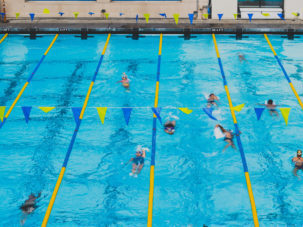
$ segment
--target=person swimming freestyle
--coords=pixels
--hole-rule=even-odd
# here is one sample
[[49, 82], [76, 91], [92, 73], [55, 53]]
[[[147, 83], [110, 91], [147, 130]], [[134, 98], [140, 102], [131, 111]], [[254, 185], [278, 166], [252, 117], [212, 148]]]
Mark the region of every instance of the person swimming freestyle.
[[219, 101], [219, 99], [215, 94], [211, 93], [208, 98], [207, 101], [207, 106], [208, 108], [214, 106], [218, 106], [217, 101]]
[[[214, 127], [218, 128], [216, 127], [220, 128], [221, 132], [223, 133], [225, 137], [224, 136], [224, 141], [228, 143], [224, 146], [223, 152], [230, 146], [232, 146], [235, 150], [236, 148], [234, 144], [233, 139], [236, 134], [231, 131], [232, 130], [227, 130], [222, 127], [222, 126], [218, 124]], [[241, 133], [240, 131], [239, 133]]]
[[132, 161], [132, 170], [130, 174], [128, 175], [132, 176], [137, 177], [138, 175], [141, 171], [144, 165], [144, 160], [146, 156], [146, 152], [147, 148], [143, 148], [139, 147], [136, 152], [136, 153], [135, 157], [132, 158], [128, 161]]

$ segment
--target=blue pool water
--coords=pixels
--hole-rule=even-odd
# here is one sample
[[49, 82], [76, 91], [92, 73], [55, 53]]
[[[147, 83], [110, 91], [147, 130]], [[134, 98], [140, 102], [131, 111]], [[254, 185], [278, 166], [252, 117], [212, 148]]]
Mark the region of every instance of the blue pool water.
[[[102, 65], [95, 84], [59, 191], [49, 221], [49, 226], [146, 226], [147, 220], [149, 181], [150, 153], [147, 153], [146, 164], [138, 178], [128, 176], [131, 166], [123, 166], [134, 155], [137, 145], [143, 145], [151, 149], [153, 116], [150, 107], [154, 104], [159, 36], [146, 36], [135, 41], [123, 35], [112, 35]], [[164, 120], [170, 113], [179, 117], [175, 135], [171, 136], [163, 132], [161, 125], [157, 122], [157, 133], [153, 226], [253, 226], [252, 214], [239, 152], [230, 148], [222, 154], [225, 141], [215, 139], [213, 132], [216, 122], [208, 118], [202, 110], [206, 103], [205, 96], [212, 92], [220, 97], [220, 107], [216, 114], [223, 127], [233, 129], [233, 124], [211, 35], [199, 35], [195, 38], [185, 41], [177, 36], [164, 34], [161, 67], [159, 98], [159, 107], [162, 107], [161, 115]], [[75, 125], [71, 108], [82, 106], [106, 39], [106, 35], [97, 35], [85, 41], [71, 35], [60, 35], [4, 125], [0, 132], [0, 226], [19, 226], [21, 213], [19, 208], [31, 193], [43, 192], [34, 213], [27, 218], [25, 226], [37, 226], [41, 224], [64, 159]], [[244, 110], [236, 114], [246, 157], [260, 225], [269, 226], [302, 225], [303, 188], [302, 182], [293, 176], [291, 160], [297, 149], [302, 149], [301, 136], [303, 132], [301, 125], [303, 118], [302, 111], [266, 41], [262, 35], [251, 35], [241, 41], [227, 35], [216, 35], [233, 105], [245, 104]], [[10, 106], [28, 77], [34, 69], [54, 36], [46, 34], [34, 41], [22, 36], [10, 35], [0, 46], [0, 106]], [[303, 96], [302, 38], [288, 40], [271, 34], [269, 37], [300, 96]], [[256, 120], [254, 109], [257, 103], [261, 103], [270, 98], [283, 107], [292, 107], [287, 127], [282, 117], [272, 118], [265, 110], [260, 121]], [[131, 78], [130, 93], [117, 82], [125, 71]], [[134, 107], [128, 127], [125, 123], [121, 107]], [[95, 107], [108, 107], [104, 125], [100, 121]], [[32, 106], [29, 124], [25, 123], [21, 106]], [[39, 110], [37, 106], [53, 106], [58, 107], [47, 114]], [[188, 107], [194, 111], [187, 115], [178, 110], [179, 107]], [[238, 54], [243, 54], [247, 60], [240, 63]]]

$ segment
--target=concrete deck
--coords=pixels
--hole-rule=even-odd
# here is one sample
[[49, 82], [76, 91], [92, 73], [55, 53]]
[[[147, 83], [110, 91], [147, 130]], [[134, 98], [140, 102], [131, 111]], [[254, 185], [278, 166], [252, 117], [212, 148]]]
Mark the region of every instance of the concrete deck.
[[194, 20], [194, 22], [191, 26], [188, 19], [179, 19], [178, 25], [176, 25], [173, 19], [150, 19], [149, 23], [147, 24], [144, 19], [140, 19], [137, 24], [134, 19], [127, 19], [121, 18], [105, 20], [106, 19], [92, 19], [88, 18], [84, 19], [76, 19], [72, 18], [66, 19], [54, 19], [50, 18], [46, 19], [40, 19], [38, 18], [33, 21], [26, 19], [12, 19], [7, 23], [0, 23], [0, 33], [38, 33], [86, 33], [90, 34], [109, 33], [123, 33], [121, 34], [130, 33], [155, 34], [159, 33], [170, 34], [180, 34], [189, 33], [194, 34], [217, 33], [229, 34], [236, 33], [250, 34], [251, 33], [274, 33], [281, 34], [286, 33], [303, 34], [303, 21], [299, 20], [254, 20], [250, 22], [247, 20]]

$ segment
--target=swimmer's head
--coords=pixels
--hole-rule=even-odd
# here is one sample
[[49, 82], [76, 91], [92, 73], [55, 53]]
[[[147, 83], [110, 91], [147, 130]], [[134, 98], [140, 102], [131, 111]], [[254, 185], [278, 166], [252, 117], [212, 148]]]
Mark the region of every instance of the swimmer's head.
[[302, 151], [301, 150], [297, 150], [297, 157], [301, 157], [302, 155]]
[[211, 97], [215, 95], [212, 93], [208, 96]]
[[271, 99], [270, 98], [267, 102], [267, 104], [272, 105], [273, 104], [273, 100]]
[[136, 156], [142, 156], [143, 153], [142, 150], [137, 150], [136, 152]]

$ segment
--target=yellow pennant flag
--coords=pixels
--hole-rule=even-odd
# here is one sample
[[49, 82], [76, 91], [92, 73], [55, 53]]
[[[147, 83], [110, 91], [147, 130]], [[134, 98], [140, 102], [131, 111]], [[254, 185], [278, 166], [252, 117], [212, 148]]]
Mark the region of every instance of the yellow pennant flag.
[[109, 13], [104, 13], [104, 14], [106, 18], [107, 20], [109, 16]]
[[237, 18], [238, 14], [233, 14], [235, 21]]
[[106, 116], [107, 107], [96, 107], [101, 121], [102, 123], [103, 124], [104, 124], [105, 114]]
[[44, 15], [45, 14], [49, 14], [50, 12], [50, 10], [46, 8], [43, 10]]
[[79, 14], [79, 12], [75, 12], [73, 13], [75, 17], [76, 18], [77, 18]]
[[16, 13], [16, 18], [17, 20], [20, 15], [20, 13]]
[[270, 14], [268, 13], [262, 13], [262, 15], [268, 17], [266, 16], [270, 16]]
[[5, 110], [6, 107], [4, 106], [0, 106], [0, 118], [2, 122], [3, 122], [3, 121]]
[[280, 108], [280, 110], [286, 124], [287, 126], [288, 123], [288, 119], [291, 108]]
[[233, 110], [239, 112], [240, 112], [245, 105], [246, 104], [240, 104], [240, 105], [232, 107]]
[[206, 19], [208, 19], [208, 14], [203, 14], [203, 17]]
[[44, 112], [47, 113], [56, 108], [54, 107], [37, 107], [40, 109]]
[[178, 24], [179, 14], [173, 14], [174, 20], [175, 18], [175, 23]]
[[291, 14], [295, 16], [298, 17], [299, 14], [294, 12]]
[[146, 23], [150, 22], [149, 21], [150, 14], [144, 14], [145, 20], [146, 18]]
[[181, 111], [187, 114], [193, 113], [191, 112], [194, 111], [187, 108], [179, 108]]

